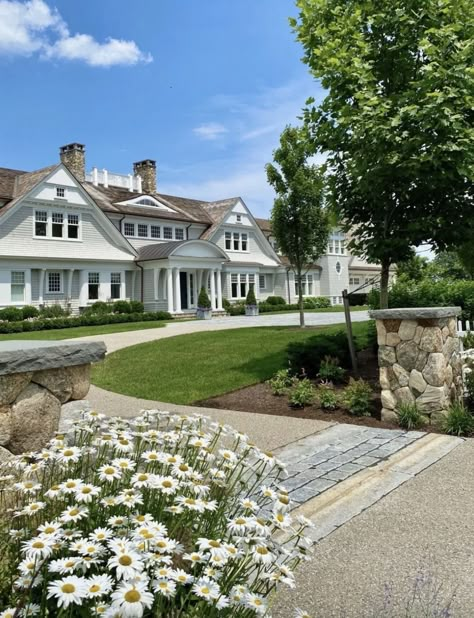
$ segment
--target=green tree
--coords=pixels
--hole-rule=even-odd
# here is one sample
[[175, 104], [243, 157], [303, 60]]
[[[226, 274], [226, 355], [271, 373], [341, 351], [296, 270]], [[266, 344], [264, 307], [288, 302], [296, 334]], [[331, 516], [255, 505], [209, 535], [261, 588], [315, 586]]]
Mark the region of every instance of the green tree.
[[302, 277], [326, 249], [329, 232], [328, 215], [324, 206], [324, 175], [320, 167], [308, 162], [314, 151], [304, 129], [287, 126], [280, 137], [280, 146], [273, 152], [274, 164], [267, 164], [266, 169], [268, 181], [277, 194], [272, 211], [272, 230], [282, 253], [287, 256], [295, 275], [295, 280], [299, 283], [298, 288], [300, 319], [300, 326], [305, 327], [302, 283]]
[[404, 280], [417, 282], [423, 280], [426, 274], [429, 265], [429, 261], [426, 257], [418, 255], [414, 252], [413, 252], [412, 256], [404, 262], [397, 264], [397, 276], [398, 280]]
[[435, 255], [434, 259], [429, 263], [426, 274], [430, 279], [436, 280], [449, 279], [462, 280], [469, 279], [470, 275], [461, 261], [457, 251], [442, 251]]
[[352, 232], [350, 248], [353, 252], [381, 265], [381, 307], [387, 307], [389, 269], [392, 264], [409, 259], [413, 247], [429, 241], [438, 251], [455, 246], [472, 225], [474, 150], [474, 3], [470, 0], [297, 0], [299, 17], [290, 21], [305, 51], [304, 60], [314, 77], [319, 79], [327, 95], [318, 107], [310, 99], [304, 112], [305, 123], [318, 152], [326, 152], [329, 177], [329, 199], [337, 209], [346, 229]]

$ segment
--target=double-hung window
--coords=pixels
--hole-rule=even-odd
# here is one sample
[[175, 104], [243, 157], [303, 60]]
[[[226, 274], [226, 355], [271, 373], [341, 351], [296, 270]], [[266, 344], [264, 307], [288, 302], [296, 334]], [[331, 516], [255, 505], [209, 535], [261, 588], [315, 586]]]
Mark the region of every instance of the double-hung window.
[[125, 224], [124, 222], [124, 235], [127, 236], [131, 237], [135, 236], [135, 224], [126, 222]]
[[225, 232], [225, 249], [227, 250], [231, 250], [232, 246], [232, 236], [231, 232]]
[[260, 290], [264, 290], [266, 287], [266, 278], [264, 274], [260, 274], [259, 277], [259, 288]]
[[240, 274], [240, 297], [242, 298], [246, 297], [247, 293], [247, 283], [246, 279], [247, 279], [245, 274]]
[[61, 198], [65, 198], [65, 188], [61, 187], [56, 187], [56, 197]]
[[234, 298], [238, 298], [238, 279], [239, 275], [237, 274], [232, 274], [231, 277], [231, 297]]
[[248, 243], [248, 237], [247, 233], [242, 233], [241, 236], [241, 250], [243, 251], [247, 251]]
[[98, 272], [88, 272], [88, 300], [99, 300], [99, 295], [100, 275]]
[[148, 226], [145, 224], [138, 224], [138, 237], [145, 238], [149, 237], [148, 236]]
[[117, 273], [111, 273], [110, 278], [111, 276], [111, 298], [115, 300], [121, 298], [121, 273], [119, 272]]
[[163, 238], [166, 239], [172, 240], [173, 238], [173, 229], [174, 228], [165, 226], [163, 229]]
[[233, 250], [235, 251], [239, 251], [240, 247], [240, 234], [236, 232], [234, 232], [233, 235]]
[[151, 225], [150, 228], [150, 232], [151, 238], [161, 239], [161, 230], [160, 226], [155, 225]]
[[17, 303], [21, 303], [25, 302], [25, 271], [11, 271], [11, 302]]
[[175, 239], [178, 240], [184, 240], [184, 229], [182, 228], [175, 228]]
[[63, 229], [64, 217], [63, 213], [53, 212], [52, 215], [52, 238], [63, 238]]
[[67, 214], [67, 234], [69, 239], [79, 239], [79, 216], [76, 214]]
[[62, 293], [62, 272], [48, 272], [48, 293]]
[[35, 236], [47, 237], [48, 214], [47, 211], [35, 211]]

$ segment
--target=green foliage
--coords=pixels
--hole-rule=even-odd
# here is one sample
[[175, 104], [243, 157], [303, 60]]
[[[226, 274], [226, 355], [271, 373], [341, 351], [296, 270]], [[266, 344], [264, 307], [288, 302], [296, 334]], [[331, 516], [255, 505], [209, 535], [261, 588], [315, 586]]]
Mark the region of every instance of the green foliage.
[[397, 264], [397, 280], [413, 281], [411, 282], [421, 281], [426, 275], [429, 263], [427, 258], [419, 255], [413, 252], [409, 259], [406, 260]]
[[346, 333], [342, 330], [334, 334], [330, 335], [320, 334], [310, 338], [306, 341], [290, 343], [287, 350], [288, 354], [288, 363], [295, 373], [304, 373], [312, 378], [317, 376], [320, 370], [322, 361], [327, 357], [337, 357], [343, 367], [350, 367], [350, 355]]
[[332, 386], [328, 384], [322, 384], [318, 386], [317, 393], [317, 397], [319, 402], [319, 406], [324, 410], [335, 410], [339, 405], [339, 398], [337, 394]]
[[22, 316], [24, 320], [33, 318], [38, 317], [39, 313], [39, 310], [34, 306], [30, 305], [26, 305], [22, 307]]
[[293, 386], [290, 392], [289, 401], [290, 406], [294, 408], [303, 408], [313, 403], [315, 396], [315, 390], [309, 379], [305, 378], [301, 380], [294, 379]]
[[351, 306], [362, 306], [367, 305], [367, 300], [368, 294], [364, 292], [365, 293], [353, 293], [349, 294], [348, 298], [350, 307]]
[[211, 309], [212, 305], [206, 290], [203, 286], [201, 289], [198, 298], [198, 308], [203, 309]]
[[62, 307], [62, 306], [58, 304], [48, 305], [41, 308], [40, 312], [40, 316], [44, 318], [56, 318], [68, 316], [70, 312]]
[[339, 360], [337, 357], [325, 356], [320, 365], [320, 368], [317, 377], [322, 380], [326, 380], [331, 381], [337, 383], [343, 382], [345, 377], [346, 371], [345, 369], [339, 366]]
[[409, 431], [422, 427], [426, 422], [425, 418], [421, 413], [416, 403], [411, 404], [403, 403], [399, 407], [396, 411], [398, 418], [399, 426]]
[[123, 314], [130, 313], [131, 311], [130, 303], [128, 301], [122, 300], [118, 300], [113, 303], [113, 312]]
[[318, 296], [320, 297], [304, 297], [304, 309], [308, 309], [327, 308], [331, 306], [330, 298], [326, 297]]
[[[436, 281], [426, 279], [418, 283], [404, 281], [396, 282], [391, 288], [389, 294], [389, 307], [416, 307], [439, 306], [459, 306], [463, 309], [461, 318], [471, 320], [474, 316], [474, 281], [453, 281], [448, 280]], [[372, 290], [369, 295], [369, 305], [373, 308], [378, 306], [379, 290]]]
[[467, 403], [471, 411], [474, 412], [474, 370], [471, 369], [469, 372], [466, 371], [464, 379], [464, 386], [466, 390], [467, 394]]
[[273, 395], [280, 396], [286, 394], [293, 383], [293, 378], [290, 373], [289, 369], [282, 369], [277, 372], [268, 382], [268, 383], [272, 390]]
[[0, 320], [3, 321], [12, 322], [19, 321], [23, 319], [23, 314], [21, 309], [14, 307], [6, 307], [0, 311]]
[[469, 331], [464, 335], [463, 340], [462, 339], [463, 343], [464, 350], [466, 350], [474, 348], [474, 331]]
[[130, 309], [130, 313], [143, 313], [144, 311], [144, 304], [140, 301], [135, 300], [131, 300], [130, 302], [129, 300]]
[[108, 303], [101, 301], [96, 301], [90, 306], [86, 308], [85, 313], [102, 315], [107, 314], [113, 312], [114, 306]]
[[246, 299], [246, 305], [251, 306], [255, 306], [257, 305], [257, 301], [255, 296], [254, 287], [255, 286], [251, 285], [250, 284]]
[[267, 304], [272, 305], [285, 305], [286, 303], [285, 299], [283, 297], [279, 296], [269, 296], [263, 301]]
[[456, 402], [451, 405], [449, 409], [446, 417], [442, 422], [442, 428], [445, 433], [457, 436], [468, 436], [472, 434], [474, 430], [474, 418], [470, 412], [460, 403]]
[[437, 253], [432, 261], [428, 263], [425, 273], [425, 278], [434, 280], [447, 279], [463, 280], [472, 278], [460, 259], [458, 251], [442, 251]]
[[227, 313], [231, 309], [232, 305], [228, 299], [224, 298], [223, 297], [222, 306], [223, 304], [223, 308]]
[[[298, 281], [302, 275], [325, 251], [329, 232], [329, 220], [324, 204], [324, 175], [320, 167], [307, 161], [315, 151], [303, 129], [286, 126], [280, 138], [280, 145], [273, 153], [275, 164], [267, 164], [266, 168], [268, 181], [277, 194], [272, 211], [272, 230], [282, 254], [287, 256]], [[300, 325], [304, 325], [302, 286], [299, 285]]]
[[355, 380], [351, 378], [348, 386], [344, 390], [343, 401], [349, 412], [355, 416], [370, 416], [372, 391], [370, 385], [362, 379]]
[[390, 265], [410, 258], [413, 247], [429, 241], [440, 249], [454, 245], [472, 227], [474, 143], [472, 129], [472, 110], [474, 106], [474, 45], [474, 3], [470, 0], [426, 0], [414, 3], [410, 0], [297, 0], [299, 17], [290, 21], [305, 52], [304, 62], [328, 94], [318, 107], [308, 100], [304, 116], [312, 145], [327, 156], [329, 200], [338, 213], [346, 231], [356, 231], [349, 244], [350, 251], [382, 265], [382, 304], [385, 305]]

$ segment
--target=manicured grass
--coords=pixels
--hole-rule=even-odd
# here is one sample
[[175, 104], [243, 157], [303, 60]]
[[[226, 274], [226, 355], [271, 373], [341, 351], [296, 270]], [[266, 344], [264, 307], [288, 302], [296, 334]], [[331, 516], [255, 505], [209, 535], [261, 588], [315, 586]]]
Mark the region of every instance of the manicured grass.
[[[330, 333], [345, 328], [341, 325], [301, 329], [294, 327], [272, 327], [246, 328], [188, 334], [129, 347], [111, 354], [93, 368], [93, 384], [108, 390], [141, 398], [181, 404], [188, 404], [232, 391], [267, 379], [286, 364], [286, 346], [293, 341], [302, 341], [321, 333]], [[353, 323], [354, 333], [361, 342], [368, 339], [369, 322]]]
[[[303, 313], [323, 313], [344, 312], [344, 307], [340, 305], [336, 305], [325, 308], [311, 309], [305, 309]], [[275, 311], [262, 313], [259, 315], [272, 315], [277, 314], [298, 313], [298, 310], [293, 309], [286, 311]], [[350, 308], [350, 312], [364, 311], [368, 310], [368, 306], [355, 306]]]
[[164, 321], [151, 321], [147, 322], [135, 322], [89, 326], [82, 326], [69, 328], [6, 334], [0, 334], [0, 340], [18, 339], [39, 340], [59, 340], [97, 335], [116, 333], [162, 327], [168, 322]]

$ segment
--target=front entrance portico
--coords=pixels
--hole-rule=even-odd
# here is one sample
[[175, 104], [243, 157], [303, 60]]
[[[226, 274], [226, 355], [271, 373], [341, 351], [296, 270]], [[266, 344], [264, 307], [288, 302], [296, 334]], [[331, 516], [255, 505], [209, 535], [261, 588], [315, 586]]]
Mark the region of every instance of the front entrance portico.
[[175, 314], [180, 314], [186, 311], [194, 311], [197, 307], [199, 292], [202, 287], [207, 290], [214, 310], [223, 311], [222, 301], [223, 297], [221, 272], [223, 264], [228, 260], [224, 251], [214, 244], [204, 240], [189, 240], [187, 241], [155, 244], [144, 247], [140, 250], [137, 262], [144, 270], [153, 272], [154, 290], [154, 301], [159, 302], [165, 302], [168, 312]]

